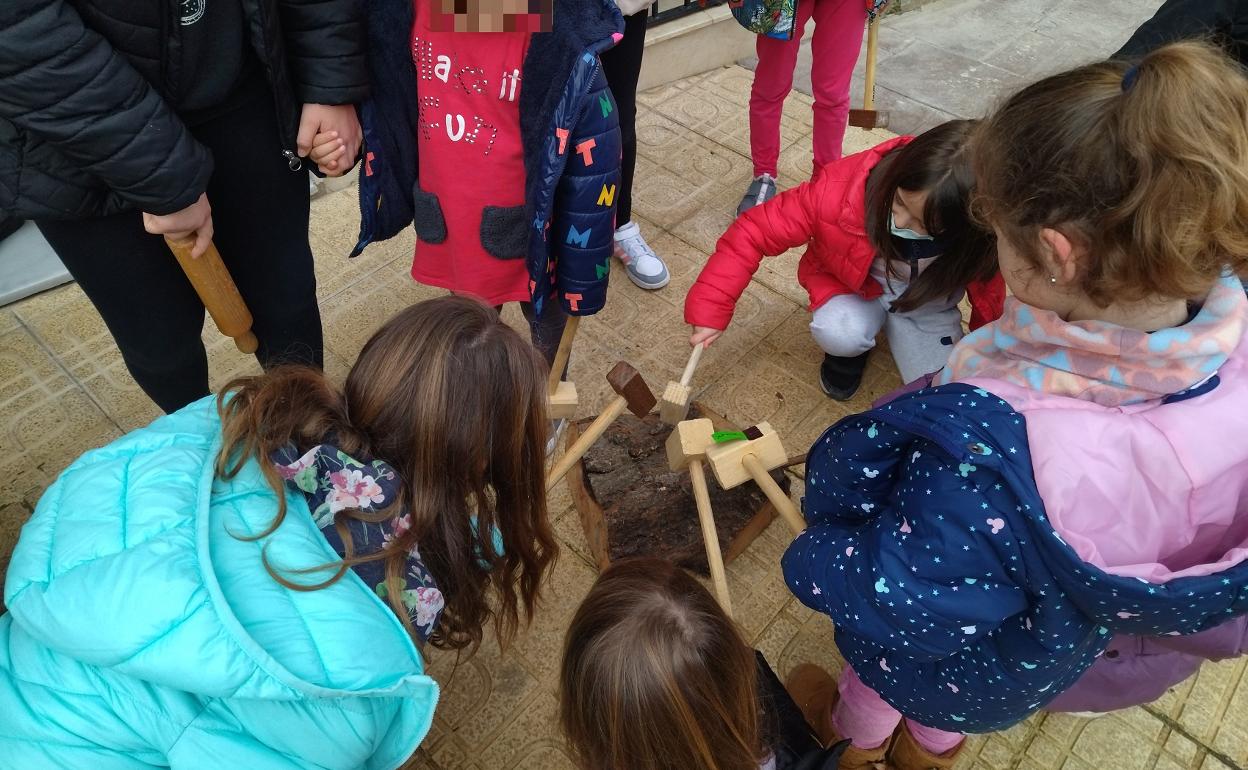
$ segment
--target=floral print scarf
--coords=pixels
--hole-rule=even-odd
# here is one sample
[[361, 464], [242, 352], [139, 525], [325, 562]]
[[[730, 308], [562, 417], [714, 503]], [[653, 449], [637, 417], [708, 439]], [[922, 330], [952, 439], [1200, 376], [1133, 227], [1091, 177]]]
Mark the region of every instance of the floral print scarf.
[[[288, 487], [305, 495], [315, 523], [335, 551], [345, 557], [346, 547], [334, 524], [336, 513], [350, 509], [371, 513], [381, 511], [391, 505], [398, 495], [400, 480], [392, 467], [380, 460], [364, 462], [350, 456], [331, 444], [323, 442], [300, 455], [292, 444], [275, 452], [271, 458]], [[421, 641], [426, 643], [437, 624], [445, 604], [444, 598], [433, 577], [422, 561], [418, 546], [409, 551], [404, 573], [401, 600]], [[374, 554], [405, 533], [411, 526], [410, 514], [405, 513], [376, 524], [348, 518], [347, 525], [356, 555]], [[354, 565], [351, 569], [385, 601], [388, 597], [384, 561], [379, 560]]]
[[1011, 297], [1006, 302], [1003, 317], [960, 340], [944, 370], [935, 378], [938, 385], [974, 378], [998, 379], [1047, 394], [1073, 397], [1112, 407], [1161, 399], [1187, 391], [1212, 379], [1241, 342], [1248, 324], [1248, 302], [1240, 279], [1228, 275], [1217, 282], [1193, 318], [1180, 326], [1149, 333], [1100, 322], [1066, 322], [1054, 313], [1026, 305]]

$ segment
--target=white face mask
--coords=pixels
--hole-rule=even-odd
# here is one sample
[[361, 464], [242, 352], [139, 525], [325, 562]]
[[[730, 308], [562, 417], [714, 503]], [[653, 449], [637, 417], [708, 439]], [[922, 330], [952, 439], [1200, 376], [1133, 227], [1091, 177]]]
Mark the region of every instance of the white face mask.
[[930, 241], [935, 240], [934, 236], [920, 234], [911, 229], [897, 228], [895, 221], [895, 216], [890, 210], [890, 220], [889, 225], [890, 233], [895, 236], [906, 240], [919, 241]]

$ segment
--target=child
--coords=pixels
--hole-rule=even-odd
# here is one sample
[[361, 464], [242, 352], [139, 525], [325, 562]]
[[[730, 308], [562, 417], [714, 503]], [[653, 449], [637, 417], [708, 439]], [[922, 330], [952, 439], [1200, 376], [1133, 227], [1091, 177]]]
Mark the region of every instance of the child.
[[689, 574], [663, 559], [640, 558], [616, 562], [600, 576], [577, 612], [567, 632], [561, 674], [561, 723], [578, 764], [584, 770], [798, 770], [836, 770], [843, 745], [824, 751], [761, 654], [750, 650], [736, 627], [704, 587]]
[[756, 49], [758, 59], [749, 104], [750, 143], [754, 177], [736, 211], [738, 215], [775, 197], [780, 141], [780, 126], [783, 104], [791, 89], [800, 46], [806, 25], [813, 19], [816, 25], [811, 47], [813, 56], [811, 75], [814, 99], [813, 161], [816, 170], [841, 158], [849, 111], [851, 76], [861, 48], [867, 15], [882, 12], [887, 3], [878, 0], [752, 0], [748, 18], [739, 11], [738, 17], [746, 28], [758, 33]]
[[1248, 269], [1248, 79], [1234, 63], [1205, 44], [1185, 43], [1160, 48], [1134, 67], [1118, 61], [1090, 65], [1042, 80], [1009, 99], [974, 138], [980, 209], [997, 236], [1002, 271], [1014, 295], [1000, 320], [961, 340], [936, 384], [838, 424], [816, 442], [807, 467], [807, 529], [782, 559], [788, 585], [805, 604], [832, 617], [848, 668], [836, 689], [829, 677], [807, 670], [794, 687], [825, 736], [849, 736], [859, 759], [883, 758], [901, 714], [909, 719], [897, 738], [915, 762], [892, 760], [895, 768], [949, 768], [958, 750], [955, 733], [1002, 730], [1044, 707], [1099, 711], [1146, 703], [1194, 672], [1202, 659], [1238, 656], [1248, 647], [1243, 616], [1248, 610], [1248, 442], [1248, 299], [1237, 275]]
[[726, 232], [686, 298], [685, 320], [694, 326], [691, 344], [712, 343], [729, 324], [735, 304], [765, 255], [776, 255], [808, 243], [798, 267], [798, 280], [810, 294], [811, 332], [826, 354], [820, 371], [820, 387], [829, 397], [847, 401], [857, 390], [877, 334], [883, 327], [904, 382], [942, 368], [954, 343], [962, 337], [962, 319], [958, 304], [965, 289], [971, 293], [973, 329], [1000, 315], [1005, 289], [995, 266], [991, 237], [969, 219], [968, 204], [972, 183], [966, 142], [975, 124], [966, 120], [946, 122], [916, 138], [900, 137], [827, 166], [810, 181], [743, 215]]
[[[208, 358], [203, 341], [205, 306], [160, 236], [195, 239], [194, 257], [200, 257], [212, 241], [251, 315], [258, 362], [267, 369], [285, 363], [323, 364], [323, 338], [309, 228], [309, 179], [302, 160], [315, 133], [333, 133], [354, 157], [362, 135], [353, 104], [368, 93], [361, 3], [350, 0], [293, 3], [286, 0], [8, 0], [0, 4], [0, 221], [12, 216], [32, 220], [101, 317], [87, 322], [96, 329], [102, 320], [136, 383], [160, 409], [170, 413], [210, 394]], [[5, 283], [23, 275], [6, 256]]]
[[648, 290], [658, 290], [669, 284], [670, 274], [666, 265], [647, 242], [638, 223], [632, 220], [632, 191], [637, 155], [636, 128], [636, 96], [645, 47], [645, 38], [652, 4], [651, 0], [615, 0], [623, 15], [623, 38], [619, 44], [602, 54], [603, 72], [618, 107], [622, 148], [621, 167], [621, 181], [618, 193], [615, 238], [615, 254], [625, 266], [627, 275], [635, 285]]
[[544, 366], [531, 346], [476, 300], [448, 297], [415, 305], [392, 319], [366, 344], [341, 390], [312, 368], [285, 368], [230, 383], [218, 401], [208, 397], [77, 459], [46, 492], [16, 546], [5, 587], [8, 611], [0, 620], [0, 765], [7, 767], [150, 767], [323, 768], [398, 767], [429, 730], [438, 694], [413, 641], [454, 649], [476, 645], [491, 619], [504, 640], [531, 614], [556, 547], [546, 516], [542, 459], [546, 428]]
[[507, 32], [455, 32], [456, 3], [449, 0], [388, 0], [370, 5], [368, 22], [373, 92], [361, 109], [366, 148], [361, 178], [361, 236], [355, 252], [414, 223], [418, 240], [411, 273], [418, 282], [480, 297], [495, 307], [518, 300], [530, 322], [534, 344], [552, 361], [567, 314], [590, 315], [604, 307], [613, 246], [614, 216], [621, 150], [617, 114], [597, 56], [618, 41], [623, 21], [612, 0], [555, 0], [552, 32], [537, 32], [533, 14], [514, 15]]

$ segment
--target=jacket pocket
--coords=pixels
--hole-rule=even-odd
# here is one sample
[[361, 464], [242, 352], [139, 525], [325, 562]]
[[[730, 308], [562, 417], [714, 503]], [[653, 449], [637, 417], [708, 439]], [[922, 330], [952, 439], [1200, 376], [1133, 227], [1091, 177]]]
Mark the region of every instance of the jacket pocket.
[[419, 240], [429, 244], [439, 244], [445, 242], [447, 235], [446, 222], [440, 204], [436, 195], [422, 190], [418, 180], [413, 187], [413, 225]]
[[510, 207], [501, 207], [487, 206], [483, 209], [480, 233], [481, 243], [486, 252], [500, 260], [511, 260], [524, 258], [527, 254], [528, 246], [528, 230], [526, 226], [525, 205]]

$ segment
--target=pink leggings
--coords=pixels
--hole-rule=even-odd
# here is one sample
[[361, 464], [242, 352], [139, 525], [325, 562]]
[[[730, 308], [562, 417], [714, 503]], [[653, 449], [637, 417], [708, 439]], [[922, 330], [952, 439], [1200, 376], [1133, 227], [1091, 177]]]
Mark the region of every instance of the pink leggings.
[[812, 42], [812, 83], [815, 102], [813, 110], [814, 125], [813, 138], [814, 162], [816, 168], [840, 159], [849, 110], [852, 73], [861, 49], [867, 15], [864, 0], [799, 0], [792, 39], [785, 41], [759, 35], [756, 46], [759, 62], [755, 73], [750, 100], [750, 142], [755, 177], [762, 174], [776, 175], [780, 145], [780, 123], [783, 103], [791, 89], [802, 36], [808, 20], [814, 19], [816, 26]]
[[[838, 734], [850, 739], [855, 746], [865, 749], [875, 748], [886, 742], [896, 729], [902, 718], [901, 714], [890, 706], [873, 690], [861, 680], [848, 664], [843, 670], [838, 680], [839, 701], [833, 712], [833, 724]], [[963, 739], [964, 735], [926, 727], [907, 719], [907, 726], [918, 744], [925, 750], [936, 755], [942, 755], [956, 747]]]

